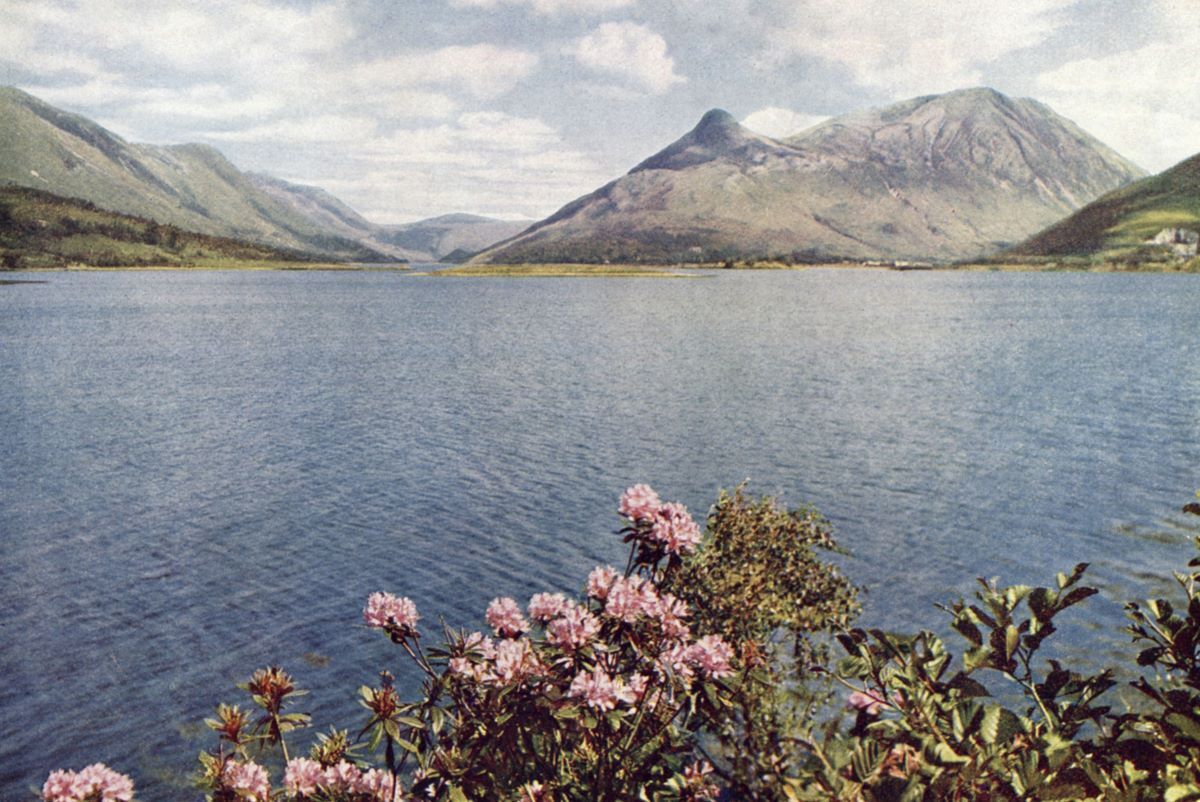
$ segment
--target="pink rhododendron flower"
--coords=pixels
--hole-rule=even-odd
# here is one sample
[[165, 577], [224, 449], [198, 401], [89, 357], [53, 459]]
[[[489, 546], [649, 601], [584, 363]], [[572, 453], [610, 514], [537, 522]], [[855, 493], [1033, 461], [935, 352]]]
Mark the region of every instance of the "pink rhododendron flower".
[[629, 703], [639, 702], [644, 697], [649, 684], [649, 677], [640, 673], [635, 673], [630, 676], [627, 684], [627, 688], [629, 696]]
[[486, 660], [493, 660], [496, 655], [496, 647], [493, 639], [479, 632], [473, 632], [466, 637], [464, 641], [464, 647], [466, 650], [479, 651], [482, 657]]
[[133, 798], [134, 786], [130, 778], [113, 770], [100, 762], [88, 766], [78, 772], [66, 770], [57, 770], [51, 773], [42, 788], [43, 799], [47, 802], [80, 802], [85, 799], [96, 800], [103, 802], [128, 802]]
[[684, 505], [676, 503], [666, 503], [657, 510], [650, 532], [651, 539], [661, 544], [666, 551], [673, 554], [684, 555], [693, 552], [701, 541], [701, 533], [699, 525], [694, 521]]
[[377, 592], [370, 595], [363, 613], [366, 624], [371, 627], [385, 629], [390, 626], [404, 630], [414, 630], [419, 617], [415, 604], [408, 597], [397, 597], [389, 593]]
[[620, 498], [619, 509], [620, 514], [632, 521], [647, 520], [655, 516], [661, 504], [658, 494], [646, 484], [636, 484], [625, 491]]
[[[463, 653], [450, 658], [448, 662], [449, 671], [454, 676], [479, 682], [484, 680], [490, 669], [490, 663], [496, 658], [496, 645], [492, 639], [478, 632], [473, 632], [463, 640], [462, 647]], [[472, 656], [467, 656], [466, 652], [479, 652], [478, 657]]]
[[392, 773], [375, 769], [371, 769], [363, 774], [357, 792], [367, 795], [373, 802], [399, 802], [402, 797], [401, 786]]
[[855, 691], [850, 694], [847, 700], [848, 707], [862, 711], [872, 716], [877, 715], [885, 705], [884, 701], [876, 696], [859, 691]]
[[604, 610], [605, 614], [632, 624], [641, 616], [651, 614], [656, 610], [659, 601], [657, 592], [652, 582], [639, 577], [618, 577], [608, 591]]
[[580, 672], [573, 680], [567, 693], [570, 697], [583, 699], [587, 705], [595, 709], [603, 711], [615, 709], [618, 699], [615, 685], [604, 670], [598, 667], [589, 672]]
[[686, 603], [671, 594], [667, 593], [659, 596], [655, 603], [647, 606], [646, 614], [658, 621], [664, 637], [670, 640], [686, 640], [690, 634], [690, 628], [684, 619], [691, 615]]
[[318, 788], [324, 781], [324, 768], [319, 762], [306, 758], [293, 758], [287, 764], [283, 780], [285, 791], [291, 796], [312, 796], [317, 792]]
[[498, 597], [491, 602], [486, 612], [486, 621], [496, 632], [501, 637], [512, 638], [518, 636], [529, 629], [529, 625], [523, 615], [517, 602], [510, 597]]
[[69, 802], [76, 799], [75, 790], [75, 783], [76, 773], [72, 771], [59, 769], [51, 772], [44, 784], [42, 790], [43, 799], [47, 802]]
[[357, 793], [363, 772], [355, 765], [343, 759], [337, 764], [324, 769], [323, 786], [334, 793]]
[[539, 593], [532, 596], [529, 605], [529, 616], [535, 620], [543, 623], [559, 615], [568, 603], [566, 597], [560, 593]]
[[610, 566], [594, 568], [587, 579], [587, 595], [600, 601], [605, 600], [612, 585], [619, 576], [618, 572]]
[[560, 617], [550, 622], [546, 628], [547, 642], [567, 652], [573, 652], [589, 643], [600, 630], [600, 621], [584, 607], [571, 603], [563, 610]]
[[690, 662], [705, 675], [715, 678], [720, 678], [732, 673], [730, 662], [732, 655], [732, 648], [719, 635], [706, 635], [688, 648], [686, 659]]
[[515, 684], [541, 673], [543, 668], [537, 656], [533, 651], [531, 642], [524, 638], [501, 641], [495, 648], [495, 660], [490, 672], [484, 677], [484, 681], [494, 684]]
[[694, 678], [695, 674], [691, 651], [692, 647], [682, 643], [674, 643], [660, 653], [656, 660], [657, 669], [660, 675], [672, 674], [684, 682], [689, 682]]
[[251, 761], [244, 762], [230, 761], [225, 764], [222, 774], [222, 781], [227, 788], [235, 792], [237, 796], [250, 800], [258, 800], [262, 802], [267, 802], [270, 794], [270, 781], [266, 770], [261, 766]]

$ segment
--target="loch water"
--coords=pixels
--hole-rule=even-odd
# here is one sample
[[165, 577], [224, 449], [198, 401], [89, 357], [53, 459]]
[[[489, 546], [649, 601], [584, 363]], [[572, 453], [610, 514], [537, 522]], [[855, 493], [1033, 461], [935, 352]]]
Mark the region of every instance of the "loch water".
[[446, 278], [387, 272], [180, 272], [48, 273], [43, 284], [0, 285], [0, 762], [0, 799], [22, 800], [53, 769], [102, 761], [135, 777], [142, 801], [193, 799], [185, 776], [210, 738], [200, 721], [257, 667], [278, 662], [313, 693], [303, 701], [320, 729], [360, 722], [354, 691], [386, 668], [411, 678], [399, 651], [359, 624], [364, 598], [379, 588], [413, 597], [428, 624], [479, 625], [491, 597], [578, 588], [593, 565], [623, 560], [614, 506], [622, 488], [642, 480], [702, 516], [719, 489], [749, 478], [751, 490], [814, 505], [833, 522], [849, 576], [867, 588], [865, 620], [898, 629], [937, 621], [933, 605], [970, 590], [976, 576], [1041, 583], [1082, 560], [1105, 595], [1090, 605], [1091, 617], [1115, 633], [1124, 599], [1162, 592], [1161, 576], [1187, 561], [1196, 527], [1177, 511], [1200, 485], [1200, 278], [1175, 275], [973, 273], [814, 269], [794, 272], [721, 272], [686, 279]]

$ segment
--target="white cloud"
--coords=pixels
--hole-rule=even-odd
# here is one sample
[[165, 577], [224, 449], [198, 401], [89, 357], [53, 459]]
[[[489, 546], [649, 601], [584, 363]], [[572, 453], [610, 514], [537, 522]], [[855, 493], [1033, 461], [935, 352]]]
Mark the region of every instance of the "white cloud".
[[520, 49], [498, 47], [490, 44], [477, 44], [468, 46], [452, 46], [430, 51], [402, 53], [388, 58], [360, 64], [349, 70], [349, 80], [357, 86], [367, 88], [375, 86], [449, 86], [463, 88], [477, 97], [491, 98], [510, 90], [533, 72], [539, 60], [536, 54]]
[[1151, 171], [1159, 171], [1200, 151], [1200, 86], [1192, 78], [1200, 72], [1200, 51], [1195, 47], [1200, 38], [1200, 19], [1191, 0], [1156, 0], [1154, 7], [1157, 35], [1153, 42], [1138, 48], [1099, 57], [1072, 61], [1036, 77], [1038, 96], [1124, 155]]
[[645, 26], [630, 22], [607, 22], [571, 44], [567, 50], [578, 62], [589, 69], [620, 79], [649, 94], [661, 94], [677, 84], [687, 81], [675, 72], [675, 66], [663, 37]]
[[208, 132], [202, 136], [208, 139], [220, 141], [298, 143], [322, 142], [327, 143], [356, 143], [365, 141], [372, 137], [377, 129], [375, 119], [363, 117], [345, 117], [333, 115], [322, 116], [279, 120], [237, 130]]
[[946, 91], [981, 83], [985, 66], [1012, 52], [1040, 44], [1069, 20], [1065, 12], [1077, 0], [923, 0], [919, 10], [894, 0], [781, 0], [781, 24], [767, 27], [768, 48], [759, 60], [765, 66], [795, 56], [815, 57], [844, 67], [858, 86], [885, 90], [897, 96]]
[[577, 196], [590, 191], [611, 178], [589, 156], [566, 144], [559, 131], [540, 120], [492, 111], [462, 113], [453, 121], [430, 127], [407, 128], [373, 139], [349, 154], [362, 166], [358, 178], [315, 181], [338, 194], [373, 220], [400, 220], [465, 209], [492, 216], [504, 214], [540, 218]]
[[595, 14], [626, 7], [634, 4], [636, 0], [451, 0], [451, 5], [457, 7], [495, 9], [504, 6], [525, 6], [540, 14], [548, 15], [561, 14]]
[[766, 136], [778, 139], [785, 138], [804, 130], [829, 118], [822, 116], [805, 114], [777, 107], [766, 107], [750, 114], [742, 120], [742, 125], [750, 129]]

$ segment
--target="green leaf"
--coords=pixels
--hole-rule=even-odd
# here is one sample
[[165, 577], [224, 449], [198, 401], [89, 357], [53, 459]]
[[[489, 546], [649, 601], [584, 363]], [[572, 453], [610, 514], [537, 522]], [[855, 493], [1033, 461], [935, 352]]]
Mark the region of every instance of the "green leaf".
[[1013, 654], [1019, 645], [1020, 641], [1020, 633], [1016, 627], [1010, 625], [1005, 628], [1005, 655], [1007, 659], [1011, 659]]
[[979, 728], [981, 736], [986, 744], [991, 745], [1007, 743], [1021, 729], [1020, 720], [1015, 714], [999, 705], [989, 705], [984, 712]]
[[1164, 802], [1182, 802], [1185, 800], [1194, 800], [1200, 798], [1200, 788], [1194, 785], [1188, 784], [1181, 784], [1168, 787], [1164, 794]]
[[1200, 742], [1200, 724], [1193, 717], [1174, 712], [1169, 714], [1165, 717], [1165, 721], [1178, 730], [1192, 741]]

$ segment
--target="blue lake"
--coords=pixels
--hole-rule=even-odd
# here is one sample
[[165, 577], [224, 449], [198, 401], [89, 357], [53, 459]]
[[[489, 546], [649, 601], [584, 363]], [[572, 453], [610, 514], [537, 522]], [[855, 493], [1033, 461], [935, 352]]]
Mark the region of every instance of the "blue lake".
[[752, 490], [814, 504], [833, 521], [851, 578], [867, 587], [866, 620], [888, 626], [937, 625], [933, 604], [971, 590], [975, 576], [1041, 582], [1085, 559], [1106, 596], [1090, 606], [1094, 616], [1115, 631], [1121, 620], [1120, 601], [1162, 589], [1156, 577], [1187, 562], [1196, 528], [1177, 512], [1200, 484], [1200, 280], [1191, 276], [813, 271], [720, 273], [696, 279], [449, 279], [389, 273], [203, 272], [46, 274], [47, 283], [0, 286], [0, 733], [0, 798], [19, 800], [51, 770], [102, 760], [134, 777], [142, 800], [191, 799], [183, 776], [210, 741], [199, 723], [220, 700], [241, 701], [233, 684], [267, 663], [281, 663], [314, 693], [305, 700], [319, 728], [361, 724], [353, 691], [383, 668], [406, 671], [400, 652], [358, 625], [366, 594], [382, 588], [415, 598], [427, 623], [476, 624], [492, 596], [578, 588], [594, 564], [623, 559], [614, 508], [621, 489], [642, 480], [701, 515], [720, 489], [750, 478]]

